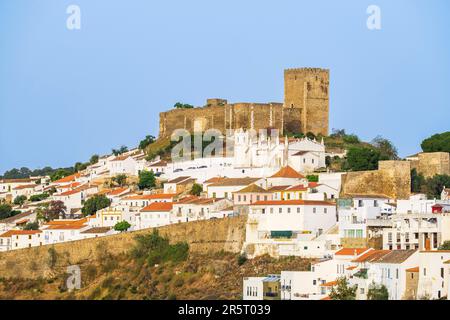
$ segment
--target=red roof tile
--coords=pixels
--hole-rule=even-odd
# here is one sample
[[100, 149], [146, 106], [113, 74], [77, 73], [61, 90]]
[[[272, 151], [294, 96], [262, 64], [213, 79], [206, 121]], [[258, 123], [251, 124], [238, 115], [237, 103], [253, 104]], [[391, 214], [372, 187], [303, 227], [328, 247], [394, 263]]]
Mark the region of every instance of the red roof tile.
[[145, 207], [140, 211], [142, 212], [154, 212], [171, 211], [173, 206], [173, 203], [169, 202], [155, 202]]
[[348, 256], [359, 255], [370, 249], [368, 248], [343, 248], [341, 249], [334, 254], [337, 255], [344, 255]]
[[289, 166], [284, 166], [286, 167], [281, 168], [278, 172], [271, 176], [271, 178], [305, 178], [305, 177]]

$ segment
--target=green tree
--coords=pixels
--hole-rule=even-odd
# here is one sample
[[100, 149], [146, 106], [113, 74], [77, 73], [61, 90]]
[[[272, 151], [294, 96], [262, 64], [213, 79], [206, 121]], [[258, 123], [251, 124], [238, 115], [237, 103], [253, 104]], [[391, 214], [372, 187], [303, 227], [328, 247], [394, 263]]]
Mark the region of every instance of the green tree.
[[411, 171], [411, 192], [416, 193], [424, 192], [423, 191], [423, 189], [425, 185], [426, 181], [423, 175], [422, 174], [418, 174], [416, 168], [413, 168]]
[[319, 180], [319, 176], [317, 175], [307, 175], [307, 177], [306, 177], [309, 183], [310, 182], [318, 182]]
[[194, 183], [191, 189], [190, 193], [191, 195], [200, 196], [200, 195], [203, 191], [203, 186], [200, 184]]
[[40, 205], [37, 210], [37, 215], [38, 219], [41, 219], [47, 221], [48, 221], [59, 219], [61, 216], [64, 220], [66, 216], [66, 212], [67, 208], [62, 201], [51, 201], [51, 202]]
[[358, 136], [354, 134], [346, 134], [342, 136], [343, 141], [348, 144], [356, 144], [360, 143], [360, 140]]
[[425, 188], [427, 196], [430, 199], [436, 198], [440, 198], [444, 186], [450, 186], [450, 176], [448, 175], [436, 175], [426, 180]]
[[380, 158], [384, 160], [399, 160], [397, 148], [395, 147], [391, 141], [380, 136], [377, 136], [372, 140], [371, 144], [380, 151]]
[[139, 173], [139, 179], [138, 186], [140, 190], [154, 188], [156, 185], [156, 179], [154, 174], [153, 171], [150, 171], [144, 170]]
[[27, 199], [28, 198], [24, 195], [19, 195], [21, 196], [17, 196], [14, 200], [13, 203], [16, 205], [22, 206], [25, 202]]
[[151, 135], [147, 135], [142, 141], [140, 141], [139, 145], [139, 149], [144, 150], [147, 146], [151, 144], [155, 141], [155, 137]]
[[378, 169], [378, 162], [380, 159], [380, 152], [374, 148], [364, 147], [356, 147], [350, 147], [347, 153], [347, 158], [345, 166], [346, 171], [347, 170], [353, 171], [374, 170]]
[[123, 221], [116, 223], [113, 230], [121, 232], [126, 231], [132, 226], [126, 221]]
[[3, 219], [11, 217], [19, 213], [21, 212], [19, 211], [12, 210], [12, 209], [11, 205], [7, 204], [0, 204], [0, 220]]
[[438, 250], [450, 250], [450, 241], [446, 240], [448, 241], [444, 241], [439, 247]]
[[185, 104], [178, 102], [174, 104], [174, 108], [179, 109], [189, 109], [194, 108], [194, 106], [189, 104]]
[[91, 156], [89, 163], [92, 165], [98, 162], [99, 158], [100, 157], [96, 154], [95, 154]]
[[306, 137], [312, 140], [316, 139], [316, 138], [315, 134], [311, 132], [307, 132], [306, 135]]
[[121, 187], [126, 185], [127, 183], [127, 175], [125, 174], [119, 174], [112, 178], [112, 182], [116, 184]]
[[75, 172], [79, 172], [85, 170], [87, 168], [88, 164], [86, 163], [77, 162], [76, 164], [75, 162], [74, 168]]
[[49, 196], [49, 194], [47, 193], [41, 193], [43, 194], [38, 194], [30, 196], [29, 200], [32, 202], [36, 202], [44, 200], [48, 198]]
[[432, 136], [424, 140], [421, 144], [422, 150], [425, 152], [450, 152], [450, 131], [446, 132], [432, 135]]
[[39, 228], [39, 224], [36, 220], [35, 222], [30, 222], [25, 225], [23, 229], [26, 230], [38, 230]]
[[124, 145], [123, 145], [118, 149], [112, 149], [112, 153], [116, 156], [120, 155], [128, 151], [128, 147]]
[[59, 169], [58, 169], [50, 175], [51, 181], [55, 181], [61, 179], [74, 173], [74, 169], [72, 168], [61, 168]]
[[347, 281], [345, 277], [340, 277], [342, 278], [337, 279], [337, 285], [332, 287], [331, 292], [328, 296], [333, 300], [355, 300], [356, 296], [356, 294], [357, 286], [349, 286]]
[[367, 295], [367, 300], [388, 300], [389, 296], [387, 288], [385, 285], [378, 285], [373, 282], [372, 283], [369, 287], [369, 289]]
[[96, 213], [99, 210], [109, 207], [111, 203], [111, 200], [109, 199], [104, 195], [96, 195], [86, 200], [83, 206], [82, 211], [83, 215], [86, 216], [92, 215]]

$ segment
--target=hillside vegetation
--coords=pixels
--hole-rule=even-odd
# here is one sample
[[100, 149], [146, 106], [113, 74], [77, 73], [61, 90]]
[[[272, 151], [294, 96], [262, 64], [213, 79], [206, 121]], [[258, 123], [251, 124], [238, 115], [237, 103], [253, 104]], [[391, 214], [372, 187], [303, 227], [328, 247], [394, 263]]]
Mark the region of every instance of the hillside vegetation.
[[[53, 274], [45, 278], [32, 279], [18, 278], [0, 278], [0, 299], [152, 299], [240, 299], [242, 294], [242, 285], [243, 277], [250, 276], [261, 276], [273, 273], [278, 273], [282, 270], [309, 270], [311, 260], [292, 257], [277, 259], [265, 256], [250, 260], [243, 259], [240, 254], [221, 251], [205, 254], [190, 251], [186, 242], [170, 243], [169, 239], [162, 237], [157, 233], [149, 233], [136, 237], [135, 244], [128, 252], [115, 255], [113, 251], [103, 242], [99, 242], [92, 259], [80, 263], [82, 285], [81, 289], [69, 292], [66, 286], [66, 281], [68, 277], [63, 268], [55, 268]], [[63, 258], [49, 251], [49, 264]]]

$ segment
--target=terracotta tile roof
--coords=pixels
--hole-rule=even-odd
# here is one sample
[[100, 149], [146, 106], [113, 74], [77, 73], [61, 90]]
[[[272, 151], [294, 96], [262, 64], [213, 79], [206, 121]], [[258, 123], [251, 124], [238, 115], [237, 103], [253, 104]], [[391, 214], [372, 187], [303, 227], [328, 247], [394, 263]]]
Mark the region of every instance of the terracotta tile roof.
[[278, 172], [271, 176], [271, 178], [298, 178], [300, 179], [305, 178], [305, 177], [289, 166], [284, 166], [286, 167], [281, 168]]
[[416, 250], [393, 250], [388, 253], [379, 257], [379, 258], [372, 261], [372, 263], [384, 263], [397, 264], [402, 263], [407, 260], [410, 256], [417, 252]]
[[78, 189], [73, 189], [75, 190], [71, 190], [58, 194], [53, 195], [56, 196], [68, 196], [79, 193], [80, 192], [82, 191]]
[[225, 177], [213, 177], [203, 182], [206, 184], [209, 183], [214, 183], [219, 182], [225, 179], [228, 179]]
[[319, 300], [332, 300], [331, 297], [327, 296], [321, 299]]
[[418, 266], [416, 267], [411, 268], [404, 270], [407, 272], [417, 272], [415, 273], [419, 272], [419, 267]]
[[255, 184], [252, 184], [240, 190], [235, 192], [236, 193], [268, 193], [270, 192], [261, 187]]
[[337, 285], [337, 281], [329, 281], [331, 282], [327, 282], [323, 284], [320, 285], [323, 287], [332, 287]]
[[253, 178], [245, 177], [243, 178], [226, 178], [214, 183], [211, 184], [207, 187], [214, 187], [233, 186], [246, 186], [256, 182], [257, 181], [261, 179], [259, 178]]
[[58, 188], [66, 189], [67, 188], [75, 188], [81, 185], [81, 183], [77, 182], [73, 182], [75, 183], [71, 183], [66, 185], [58, 186]]
[[74, 230], [81, 229], [85, 227], [86, 227], [86, 225], [68, 224], [64, 224], [60, 225], [52, 225], [45, 229], [48, 230]]
[[350, 266], [345, 269], [350, 271], [355, 269], [357, 267], [355, 266]]
[[363, 254], [356, 259], [352, 260], [352, 262], [362, 263], [365, 262], [370, 262], [377, 259], [382, 256], [389, 253], [391, 251], [389, 250], [371, 250]]
[[86, 217], [87, 218], [77, 219], [59, 219], [50, 221], [45, 224], [46, 225], [52, 226], [53, 225], [82, 225], [88, 222], [90, 218]]
[[301, 191], [307, 191], [307, 189], [304, 185], [300, 184], [301, 185], [296, 185], [288, 188], [285, 190], [286, 192]]
[[33, 189], [38, 186], [35, 184], [28, 184], [26, 185], [20, 185], [12, 189], [15, 190], [29, 189]]
[[162, 194], [156, 194], [140, 195], [130, 196], [123, 199], [124, 200], [144, 200], [163, 199], [170, 199], [176, 196], [178, 194], [164, 194], [160, 193]]
[[319, 183], [315, 182], [309, 182], [308, 185], [309, 188], [314, 188], [320, 185]]
[[124, 187], [122, 188], [118, 188], [114, 189], [111, 191], [107, 192], [108, 195], [113, 196], [119, 195], [127, 191], [129, 189]]
[[339, 256], [343, 255], [347, 256], [360, 255], [370, 249], [368, 248], [343, 248], [341, 249], [334, 254]]
[[450, 264], [450, 260], [448, 260], [443, 263], [445, 264]]
[[121, 161], [125, 160], [131, 156], [128, 155], [120, 155], [111, 160], [112, 161]]
[[111, 227], [92, 227], [92, 228], [79, 232], [82, 234], [95, 234], [106, 233], [112, 229]]
[[31, 235], [41, 233], [43, 232], [40, 230], [10, 230], [0, 235], [0, 237], [8, 237], [16, 235]]
[[52, 183], [64, 183], [71, 182], [76, 180], [76, 178], [78, 178], [82, 175], [79, 173], [75, 173], [77, 174], [73, 174], [68, 176], [55, 181]]
[[27, 219], [23, 219], [18, 221], [17, 220], [16, 225], [18, 225], [27, 223], [31, 220]]
[[312, 151], [299, 151], [291, 155], [294, 156], [301, 156], [310, 152]]
[[25, 211], [27, 212], [20, 213], [11, 217], [10, 217], [0, 220], [0, 223], [4, 223], [6, 224], [11, 223], [17, 220], [18, 219], [22, 219], [29, 216], [33, 214], [33, 212], [31, 211]]
[[171, 202], [154, 202], [147, 206], [142, 209], [141, 208], [141, 212], [160, 212], [165, 211], [163, 212], [171, 211], [173, 207], [173, 203]]
[[163, 160], [161, 160], [157, 162], [150, 165], [150, 167], [154, 167], [167, 166], [167, 162]]
[[192, 178], [189, 176], [181, 176], [176, 178], [175, 178], [166, 182], [167, 183], [179, 183]]
[[279, 205], [277, 206], [284, 205], [308, 205], [329, 206], [335, 206], [335, 203], [326, 201], [312, 200], [270, 200], [266, 201], [258, 201], [251, 204], [252, 206], [263, 205]]
[[274, 186], [268, 189], [269, 192], [273, 192], [284, 191], [289, 188], [291, 187], [288, 185], [284, 185], [286, 186]]

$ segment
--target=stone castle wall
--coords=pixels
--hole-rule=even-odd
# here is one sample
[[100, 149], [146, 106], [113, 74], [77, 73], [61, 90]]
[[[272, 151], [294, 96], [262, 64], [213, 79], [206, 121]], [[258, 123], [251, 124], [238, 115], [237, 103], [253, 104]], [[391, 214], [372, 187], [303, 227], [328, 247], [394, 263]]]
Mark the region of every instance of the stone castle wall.
[[[100, 244], [104, 245], [103, 249], [114, 255], [120, 255], [132, 249], [135, 243], [134, 236], [151, 232], [151, 229], [129, 232], [109, 236], [30, 248], [10, 251], [0, 253], [0, 278], [28, 278], [49, 277], [56, 271], [49, 267], [49, 250], [52, 246], [57, 252], [57, 264], [56, 268], [58, 271], [65, 270], [66, 266], [95, 262], [98, 258]], [[191, 251], [203, 253], [225, 251], [239, 253], [242, 247], [245, 236], [245, 229], [246, 217], [229, 218], [176, 224], [158, 228], [160, 234], [167, 236], [171, 242], [187, 241]]]
[[382, 195], [398, 199], [409, 199], [410, 195], [411, 181], [410, 173], [411, 165], [409, 161], [395, 161], [380, 161], [378, 170], [369, 171], [349, 172], [342, 176], [342, 190], [341, 192], [343, 196], [362, 195]]
[[256, 130], [270, 128], [277, 128], [282, 135], [288, 132], [295, 133], [310, 133], [328, 135], [329, 102], [328, 98], [329, 76], [329, 71], [323, 69], [304, 68], [300, 69], [289, 69], [285, 71], [285, 103], [239, 103], [229, 104], [225, 99], [208, 99], [206, 106], [192, 109], [175, 109], [160, 113], [160, 124], [159, 137], [168, 137], [177, 129], [185, 129], [191, 132], [208, 130], [213, 128], [225, 133], [226, 129], [252, 128]]
[[433, 177], [433, 176], [438, 174], [441, 175], [445, 174], [446, 175], [450, 175], [450, 153], [444, 152], [434, 152], [432, 153], [421, 153], [418, 155], [419, 159], [417, 165], [416, 163], [416, 168], [419, 173], [423, 174], [425, 178]]

